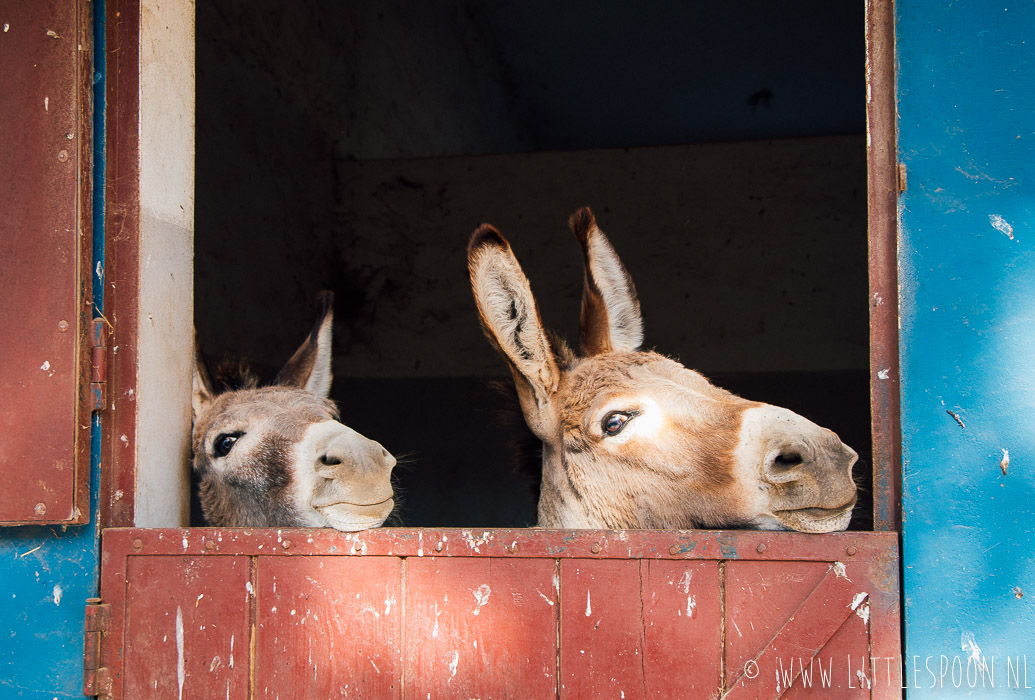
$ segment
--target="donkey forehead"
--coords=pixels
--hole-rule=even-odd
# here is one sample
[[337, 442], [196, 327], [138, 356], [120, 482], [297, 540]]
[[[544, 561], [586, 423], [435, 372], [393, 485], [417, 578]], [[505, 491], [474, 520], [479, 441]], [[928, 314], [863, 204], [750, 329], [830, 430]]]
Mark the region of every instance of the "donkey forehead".
[[662, 355], [651, 352], [611, 353], [585, 359], [565, 373], [562, 391], [564, 399], [561, 409], [563, 423], [576, 426], [587, 413], [600, 408], [612, 398], [640, 395], [687, 404], [694, 403], [712, 404], [724, 414], [732, 404], [750, 403], [710, 383], [705, 377]]
[[304, 390], [285, 387], [268, 387], [230, 392], [218, 396], [198, 422], [195, 430], [200, 434], [217, 427], [232, 424], [241, 426], [260, 421], [288, 430], [293, 430], [318, 422], [337, 419], [337, 411], [333, 403]]

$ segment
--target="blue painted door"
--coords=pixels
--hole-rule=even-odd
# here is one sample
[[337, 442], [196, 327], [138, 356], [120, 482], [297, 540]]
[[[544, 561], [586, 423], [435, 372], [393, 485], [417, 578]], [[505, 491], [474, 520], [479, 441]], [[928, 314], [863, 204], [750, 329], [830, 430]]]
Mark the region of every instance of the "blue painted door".
[[900, 253], [903, 469], [903, 531], [906, 644], [905, 663], [910, 697], [989, 696], [1035, 686], [1035, 409], [1035, 5], [1031, 1], [957, 2], [946, 0], [899, 0], [896, 4], [900, 159], [907, 171], [907, 188], [900, 198]]
[[0, 132], [6, 144], [0, 154], [0, 238], [5, 246], [0, 268], [5, 334], [0, 346], [0, 473], [5, 477], [0, 502], [0, 581], [0, 698], [82, 698], [84, 600], [96, 595], [98, 559], [97, 499], [98, 471], [90, 456], [99, 432], [90, 408], [89, 346], [92, 311], [94, 255], [91, 243], [91, 168], [92, 4], [86, 0], [17, 0], [0, 4]]

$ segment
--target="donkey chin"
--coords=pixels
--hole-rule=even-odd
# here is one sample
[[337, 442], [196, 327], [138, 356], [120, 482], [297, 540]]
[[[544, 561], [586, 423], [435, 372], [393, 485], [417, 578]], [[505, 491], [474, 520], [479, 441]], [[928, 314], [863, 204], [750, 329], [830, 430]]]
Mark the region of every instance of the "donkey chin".
[[357, 531], [381, 526], [391, 514], [395, 507], [395, 500], [390, 497], [385, 500], [377, 503], [367, 504], [357, 504], [341, 502], [320, 505], [314, 500], [313, 509], [325, 518], [329, 526], [341, 531]]
[[819, 507], [777, 511], [772, 516], [772, 522], [775, 526], [762, 525], [763, 529], [793, 530], [808, 533], [823, 533], [843, 531], [849, 526], [856, 500], [853, 496], [851, 502], [839, 508], [823, 508]]

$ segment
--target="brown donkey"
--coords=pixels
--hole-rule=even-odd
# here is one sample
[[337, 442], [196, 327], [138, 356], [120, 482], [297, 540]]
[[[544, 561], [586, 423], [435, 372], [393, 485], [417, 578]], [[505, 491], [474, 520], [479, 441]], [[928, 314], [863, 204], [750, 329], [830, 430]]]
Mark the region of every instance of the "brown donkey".
[[193, 466], [200, 478], [200, 498], [204, 516], [209, 525], [239, 527], [326, 527], [351, 531], [380, 526], [395, 508], [390, 474], [397, 460], [380, 445], [338, 422], [338, 410], [328, 398], [331, 382], [332, 292], [322, 292], [318, 298], [319, 315], [312, 332], [279, 373], [272, 387], [255, 388], [254, 379], [247, 381], [245, 388], [217, 394], [200, 354], [196, 353], [193, 394]]
[[857, 497], [851, 469], [858, 456], [833, 433], [788, 410], [743, 399], [712, 385], [701, 375], [662, 355], [640, 349], [644, 330], [634, 284], [588, 208], [582, 208], [568, 221], [584, 251], [585, 270], [579, 355], [544, 330], [528, 281], [503, 235], [485, 223], [474, 232], [468, 247], [468, 265], [475, 298], [486, 336], [508, 362], [527, 424], [543, 444], [543, 468], [537, 525], [558, 528], [658, 528], [737, 527], [826, 532], [846, 529]]

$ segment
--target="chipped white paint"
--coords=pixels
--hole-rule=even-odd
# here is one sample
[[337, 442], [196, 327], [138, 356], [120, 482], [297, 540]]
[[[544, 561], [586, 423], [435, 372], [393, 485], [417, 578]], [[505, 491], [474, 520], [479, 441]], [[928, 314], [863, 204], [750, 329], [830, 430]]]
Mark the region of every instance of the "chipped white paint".
[[459, 652], [454, 649], [452, 659], [449, 665], [450, 676], [447, 683], [451, 682], [455, 676], [457, 672], [459, 660]]
[[120, 437], [120, 441], [123, 443], [124, 447], [127, 447], [129, 443], [128, 438], [124, 433]]
[[696, 595], [689, 595], [687, 600], [686, 616], [691, 619], [696, 608]]
[[392, 606], [396, 604], [396, 600], [394, 596], [386, 599], [385, 600], [384, 616], [388, 616], [390, 614]]
[[1003, 457], [1000, 462], [1000, 468], [1003, 475], [1007, 475], [1010, 462], [1010, 458], [1008, 449], [1002, 448]]
[[246, 581], [245, 587], [247, 596], [251, 596], [254, 595], [254, 587], [251, 581]]
[[469, 547], [476, 553], [480, 553], [480, 547], [492, 541], [495, 537], [490, 533], [484, 530], [480, 537], [475, 537], [470, 530], [465, 530], [461, 532], [463, 537]]
[[379, 669], [373, 660], [374, 659], [369, 659], [370, 662], [375, 671], [378, 675], [380, 675], [380, 671]]
[[234, 669], [234, 650], [235, 634], [231, 634], [230, 645], [229, 658], [228, 665], [230, 669]]
[[592, 615], [591, 602], [591, 596], [590, 591], [587, 591], [587, 599], [585, 615], [588, 617]]
[[863, 621], [864, 625], [868, 625], [869, 621], [870, 611], [870, 606], [868, 602], [858, 607], [855, 611], [856, 616], [860, 618]]
[[51, 365], [50, 364], [46, 359], [40, 367], [40, 370], [46, 371], [50, 369]]
[[687, 569], [677, 583], [677, 587], [683, 594], [689, 594], [690, 583], [692, 578], [692, 571]]
[[553, 601], [540, 591], [537, 588], [537, 592], [540, 596], [548, 605], [553, 606], [554, 606], [554, 601]]
[[1006, 221], [1003, 217], [997, 214], [988, 215], [991, 226], [1008, 237], [1009, 239], [1014, 240], [1014, 230], [1011, 224]]
[[44, 101], [45, 112], [49, 112], [49, 96], [45, 96]]
[[113, 498], [114, 501], [118, 501], [122, 499], [124, 495], [124, 493], [121, 489], [117, 489], [114, 493]]
[[887, 380], [889, 377], [890, 369], [883, 369], [878, 371], [878, 378], [882, 380]]
[[873, 293], [873, 303], [874, 307], [878, 307], [882, 305], [884, 301], [882, 297], [879, 293]]
[[187, 534], [184, 534], [182, 540], [182, 546], [185, 551], [187, 549], [189, 545], [188, 538]]
[[733, 623], [734, 628], [738, 635], [738, 637], [743, 637], [738, 625], [736, 623], [735, 619], [731, 619], [732, 625]]
[[867, 597], [869, 595], [865, 592], [860, 592], [855, 595], [850, 605], [849, 606], [853, 611], [857, 609]]
[[56, 606], [59, 606], [63, 595], [63, 589], [60, 584], [56, 584], [53, 588], [52, 595], [53, 593], [53, 599]]
[[3, 28], [4, 33], [5, 33], [9, 32], [10, 26], [9, 22], [4, 24], [4, 30]]
[[972, 660], [979, 664], [979, 669], [984, 663], [980, 647], [977, 644], [973, 632], [963, 632], [961, 635], [961, 650], [967, 653]]
[[471, 590], [476, 600], [476, 606], [473, 611], [473, 615], [478, 615], [482, 607], [487, 604], [492, 590], [488, 584], [481, 584], [477, 590]]
[[437, 602], [434, 605], [434, 609], [435, 617], [433, 625], [432, 634], [433, 639], [438, 637], [439, 631], [439, 624], [438, 619], [440, 612]]
[[197, 596], [195, 607], [197, 608], [199, 603], [204, 597], [204, 593], [202, 593]]
[[95, 268], [95, 273], [99, 281], [103, 281], [103, 263], [100, 261], [98, 261]]
[[842, 562], [838, 561], [833, 563], [832, 568], [837, 578], [842, 578], [846, 580], [851, 581], [847, 576], [845, 564]]
[[185, 677], [184, 642], [184, 631], [182, 611], [178, 605], [176, 616], [175, 629], [177, 652], [177, 675], [179, 694], [179, 699], [182, 700], [183, 696], [183, 688]]

